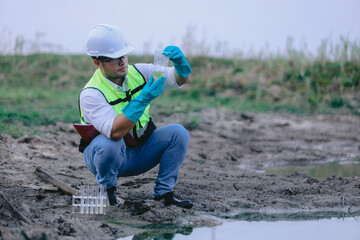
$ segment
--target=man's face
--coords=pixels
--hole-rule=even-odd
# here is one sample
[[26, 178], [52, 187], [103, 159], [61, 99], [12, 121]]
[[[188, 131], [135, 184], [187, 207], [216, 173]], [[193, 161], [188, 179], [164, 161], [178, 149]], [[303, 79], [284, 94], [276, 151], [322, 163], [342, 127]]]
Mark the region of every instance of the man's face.
[[97, 61], [96, 65], [101, 69], [104, 76], [110, 80], [114, 80], [116, 79], [123, 78], [127, 75], [128, 67], [128, 56], [126, 55], [116, 59], [106, 59], [105, 61], [95, 60], [93, 62]]

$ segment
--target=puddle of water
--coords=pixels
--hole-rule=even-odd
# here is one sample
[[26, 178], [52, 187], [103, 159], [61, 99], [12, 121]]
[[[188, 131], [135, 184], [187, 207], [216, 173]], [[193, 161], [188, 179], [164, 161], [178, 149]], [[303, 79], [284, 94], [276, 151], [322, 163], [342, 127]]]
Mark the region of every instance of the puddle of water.
[[323, 164], [315, 166], [287, 166], [271, 167], [266, 169], [265, 172], [267, 174], [286, 175], [290, 174], [295, 171], [302, 172], [307, 174], [311, 177], [320, 178], [325, 178], [331, 176], [343, 177], [347, 177], [360, 176], [360, 160], [357, 160], [357, 162], [343, 164], [343, 163], [337, 161], [335, 162], [330, 162]]
[[347, 177], [360, 176], [360, 158], [357, 154], [355, 158], [350, 153], [351, 157], [340, 159], [328, 159], [320, 163], [314, 164], [308, 163], [308, 165], [295, 165], [297, 164], [290, 165], [289, 162], [276, 162], [278, 163], [271, 162], [271, 164], [266, 162], [261, 164], [256, 165], [250, 161], [246, 161], [239, 165], [239, 168], [245, 170], [258, 173], [274, 174], [279, 175], [287, 175], [293, 173], [294, 171], [303, 172], [307, 174], [311, 177], [324, 178], [332, 176], [343, 177]]
[[213, 240], [220, 239], [224, 240], [229, 239], [251, 239], [286, 240], [290, 239], [295, 240], [297, 239], [301, 240], [308, 239], [325, 239], [329, 240], [348, 239], [359, 239], [360, 233], [360, 222], [353, 218], [349, 218], [347, 219], [331, 219], [312, 221], [292, 221], [266, 222], [262, 221], [258, 222], [248, 222], [244, 221], [234, 222], [229, 222], [214, 228], [203, 228], [195, 229], [191, 235], [187, 236], [177, 235], [173, 238], [174, 240], [191, 239], [211, 239]]
[[[181, 233], [173, 233], [163, 234], [156, 236], [147, 236], [145, 239], [161, 239], [186, 240], [198, 240], [207, 239], [212, 240], [255, 239], [284, 240], [292, 239], [293, 240], [316, 239], [339, 240], [337, 239], [358, 240], [360, 235], [360, 221], [354, 217], [349, 218], [336, 218], [316, 220], [306, 221], [278, 221], [274, 222], [262, 221], [255, 221], [251, 222], [247, 221], [234, 221], [226, 222], [219, 226], [210, 228], [211, 227], [205, 227], [197, 228], [189, 232]], [[143, 239], [136, 235], [123, 238], [117, 239], [119, 240]]]

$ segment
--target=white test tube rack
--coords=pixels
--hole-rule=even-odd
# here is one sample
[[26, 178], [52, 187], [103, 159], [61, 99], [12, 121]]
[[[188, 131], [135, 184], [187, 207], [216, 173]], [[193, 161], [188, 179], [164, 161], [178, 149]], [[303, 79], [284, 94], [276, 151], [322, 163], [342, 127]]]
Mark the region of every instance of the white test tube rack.
[[108, 206], [108, 202], [107, 195], [105, 189], [106, 189], [104, 185], [82, 185], [80, 189], [81, 196], [77, 196], [73, 195], [72, 198], [72, 211], [73, 213], [77, 212], [83, 214], [106, 214], [106, 206]]

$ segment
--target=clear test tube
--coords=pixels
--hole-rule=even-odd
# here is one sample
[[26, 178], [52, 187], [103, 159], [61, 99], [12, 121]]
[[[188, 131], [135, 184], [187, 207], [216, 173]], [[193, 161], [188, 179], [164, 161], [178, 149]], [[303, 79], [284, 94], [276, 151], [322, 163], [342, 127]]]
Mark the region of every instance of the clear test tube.
[[91, 193], [92, 188], [90, 184], [88, 187], [88, 202], [89, 212], [90, 214], [91, 206], [92, 192]]
[[86, 186], [82, 185], [80, 191], [81, 189], [80, 202], [80, 213], [83, 214], [84, 212], [84, 201], [85, 191], [85, 187]]
[[105, 209], [104, 206], [104, 185], [100, 185], [99, 188], [100, 186], [99, 197], [99, 214], [105, 214], [104, 209]]
[[91, 202], [90, 200], [91, 204], [90, 202], [91, 207], [90, 210], [90, 214], [94, 214], [95, 210], [94, 212], [95, 205], [96, 191], [97, 186], [91, 186]]
[[91, 205], [91, 187], [92, 186], [88, 185], [87, 200], [88, 198], [88, 213], [90, 213]]
[[97, 199], [99, 191], [98, 192], [98, 187], [96, 184], [94, 187], [94, 213], [97, 214], [98, 214], [98, 208], [97, 210], [98, 206], [98, 201]]
[[84, 194], [85, 202], [85, 213], [88, 214], [89, 212], [89, 185], [85, 185], [85, 196]]
[[104, 185], [103, 189], [103, 193], [102, 193], [104, 200], [104, 209], [103, 213], [104, 212], [103, 214], [106, 214], [106, 207], [110, 206], [109, 205], [107, 194], [106, 189], [106, 185]]
[[95, 214], [99, 214], [99, 186], [95, 186], [94, 189], [94, 194], [95, 200], [94, 198], [95, 204]]

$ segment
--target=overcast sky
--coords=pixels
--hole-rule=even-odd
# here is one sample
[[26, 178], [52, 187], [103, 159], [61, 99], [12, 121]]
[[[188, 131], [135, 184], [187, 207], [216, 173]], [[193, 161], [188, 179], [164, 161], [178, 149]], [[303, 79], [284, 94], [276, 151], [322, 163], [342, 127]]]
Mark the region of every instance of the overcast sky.
[[350, 40], [360, 40], [360, 0], [213, 0], [181, 0], [177, 1], [163, 0], [135, 0], [131, 1], [113, 0], [0, 0], [0, 51], [11, 51], [16, 36], [22, 36], [29, 42], [38, 36], [37, 42], [48, 43], [61, 46], [63, 52], [80, 53], [85, 52], [86, 41], [89, 31], [96, 25], [100, 23], [112, 24], [120, 28], [124, 36], [136, 49], [136, 53], [151, 51], [156, 47], [173, 44], [189, 49], [189, 45], [184, 44], [184, 40], [189, 32], [193, 43], [192, 49], [216, 51], [216, 47], [220, 47], [220, 52], [236, 50], [247, 52], [251, 50], [258, 51], [263, 48], [267, 48], [272, 51], [285, 50], [287, 37], [293, 37], [295, 48], [303, 48], [305, 42], [310, 51], [315, 51], [324, 38], [337, 43], [342, 36]]

